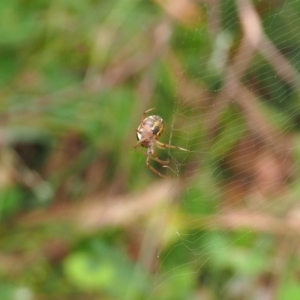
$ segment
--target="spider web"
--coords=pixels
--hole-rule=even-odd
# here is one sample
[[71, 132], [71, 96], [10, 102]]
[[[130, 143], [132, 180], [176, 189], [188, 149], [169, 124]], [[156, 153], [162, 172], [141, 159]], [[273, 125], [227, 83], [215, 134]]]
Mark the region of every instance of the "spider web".
[[[63, 1], [47, 5], [39, 2], [25, 8], [23, 1], [3, 1], [0, 57], [4, 71], [0, 75], [3, 99], [2, 110], [0, 181], [2, 185], [0, 209], [1, 217], [9, 216], [3, 231], [1, 258], [3, 262], [0, 290], [7, 288], [22, 294], [21, 283], [46, 299], [57, 293], [73, 299], [77, 290], [88, 298], [99, 294], [107, 299], [191, 299], [299, 299], [299, 189], [298, 167], [299, 155], [299, 53], [300, 1], [260, 0], [196, 1], [192, 0], [116, 1], [111, 4], [98, 1]], [[165, 132], [160, 141], [188, 149], [190, 152], [173, 149], [158, 150], [159, 158], [169, 160], [176, 179], [161, 179], [145, 167], [145, 156], [132, 150], [136, 126], [141, 118], [136, 109], [142, 102], [144, 111], [156, 106], [155, 113], [165, 118]], [[52, 147], [53, 138], [54, 156], [42, 153]], [[168, 168], [161, 170], [172, 176], [173, 172]], [[160, 189], [166, 191], [159, 200]]]
[[[217, 13], [223, 16], [223, 26], [213, 20], [208, 30], [214, 31], [214, 40], [205, 42], [211, 43], [211, 52], [201, 53], [198, 67], [186, 66], [182, 69], [174, 68], [174, 81], [178, 90], [168, 142], [192, 150], [189, 154], [169, 149], [168, 154], [175, 167], [180, 187], [177, 194], [176, 205], [168, 204], [170, 209], [175, 209], [173, 220], [166, 216], [166, 235], [162, 248], [158, 255], [160, 265], [155, 279], [153, 292], [148, 299], [155, 299], [155, 292], [177, 282], [182, 293], [178, 292], [178, 299], [252, 299], [285, 299], [291, 292], [294, 298], [299, 294], [299, 289], [291, 290], [297, 281], [296, 270], [290, 263], [300, 264], [295, 256], [299, 249], [299, 242], [293, 242], [293, 236], [298, 235], [299, 209], [296, 202], [299, 195], [297, 156], [298, 140], [297, 135], [299, 115], [299, 75], [298, 44], [299, 34], [295, 29], [295, 24], [300, 22], [295, 10], [299, 8], [298, 1], [265, 2], [256, 8], [250, 1], [226, 1], [224, 5], [206, 7], [208, 16], [215, 20]], [[194, 284], [198, 286], [198, 295], [184, 294], [185, 283], [194, 277]], [[207, 72], [200, 72], [195, 83], [188, 80], [186, 73], [199, 69]], [[241, 30], [241, 40], [235, 45], [236, 26]], [[165, 265], [173, 265], [173, 269], [164, 272]], [[200, 34], [200, 29], [196, 28], [194, 34]], [[207, 38], [202, 30], [202, 39]], [[188, 87], [190, 93], [183, 94]], [[178, 188], [176, 183], [173, 188]]]

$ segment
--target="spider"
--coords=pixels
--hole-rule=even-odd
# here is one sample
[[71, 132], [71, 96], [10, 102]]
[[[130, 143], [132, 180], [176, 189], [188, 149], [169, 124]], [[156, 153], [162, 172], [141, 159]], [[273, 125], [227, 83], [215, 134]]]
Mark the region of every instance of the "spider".
[[[164, 130], [164, 123], [162, 118], [157, 115], [153, 115], [146, 117], [147, 113], [155, 109], [156, 108], [151, 108], [143, 113], [142, 119], [140, 124], [136, 131], [137, 135], [138, 142], [134, 145], [134, 149], [138, 150], [143, 153], [146, 157], [146, 166], [154, 173], [162, 177], [169, 177], [162, 174], [150, 165], [150, 159], [152, 159], [159, 163], [164, 167], [173, 170], [168, 166], [169, 160], [163, 160], [159, 159], [155, 151], [155, 146], [163, 149], [167, 148], [178, 149], [184, 151], [190, 151], [181, 147], [159, 142], [158, 139], [162, 134]], [[147, 152], [144, 152], [138, 148], [136, 148], [140, 145], [145, 148], [147, 148]]]

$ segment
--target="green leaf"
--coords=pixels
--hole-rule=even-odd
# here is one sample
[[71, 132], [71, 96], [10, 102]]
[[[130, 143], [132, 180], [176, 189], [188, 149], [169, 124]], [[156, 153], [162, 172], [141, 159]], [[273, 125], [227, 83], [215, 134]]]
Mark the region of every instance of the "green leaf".
[[83, 251], [72, 254], [65, 260], [64, 265], [65, 274], [72, 283], [82, 290], [91, 292], [96, 291], [100, 291], [109, 295], [118, 297], [121, 299], [125, 299], [124, 295], [128, 294], [132, 295], [130, 299], [134, 299], [135, 295], [140, 295], [144, 293], [147, 286], [147, 281], [144, 273], [138, 265], [136, 266], [129, 261], [125, 254], [110, 247], [102, 243], [98, 243], [95, 251]]

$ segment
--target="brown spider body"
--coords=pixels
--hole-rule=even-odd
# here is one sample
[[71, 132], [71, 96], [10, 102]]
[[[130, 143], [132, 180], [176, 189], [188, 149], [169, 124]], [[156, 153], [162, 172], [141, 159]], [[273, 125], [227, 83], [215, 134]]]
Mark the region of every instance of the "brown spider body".
[[[164, 130], [164, 124], [163, 120], [160, 116], [156, 115], [155, 115], [147, 117], [143, 120], [137, 130], [137, 137], [138, 141], [141, 141], [141, 146], [147, 148], [153, 148], [154, 151], [154, 146], [157, 139], [160, 137]], [[151, 153], [152, 155], [152, 150]]]
[[163, 167], [171, 169], [168, 165], [169, 161], [164, 161], [159, 159], [155, 151], [155, 146], [163, 149], [168, 148], [178, 149], [184, 151], [190, 151], [180, 147], [162, 143], [157, 140], [162, 134], [164, 130], [164, 123], [162, 118], [158, 115], [154, 115], [146, 117], [147, 113], [155, 108], [152, 108], [144, 112], [141, 122], [139, 126], [136, 131], [137, 135], [138, 142], [134, 147], [136, 150], [139, 145], [147, 149], [146, 153], [140, 150], [143, 154], [147, 156], [146, 161], [146, 166], [154, 173], [162, 177], [167, 177], [155, 169], [149, 164], [151, 158], [161, 164]]

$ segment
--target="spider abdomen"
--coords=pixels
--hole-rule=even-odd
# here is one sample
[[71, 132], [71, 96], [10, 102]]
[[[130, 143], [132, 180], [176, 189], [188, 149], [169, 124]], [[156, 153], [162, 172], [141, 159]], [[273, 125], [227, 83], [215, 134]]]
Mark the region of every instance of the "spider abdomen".
[[163, 120], [160, 116], [156, 115], [152, 115], [144, 119], [140, 125], [137, 130], [137, 138], [139, 141], [144, 140], [141, 144], [142, 147], [148, 148], [150, 144], [152, 139], [157, 139], [160, 137], [164, 130], [164, 124]]

